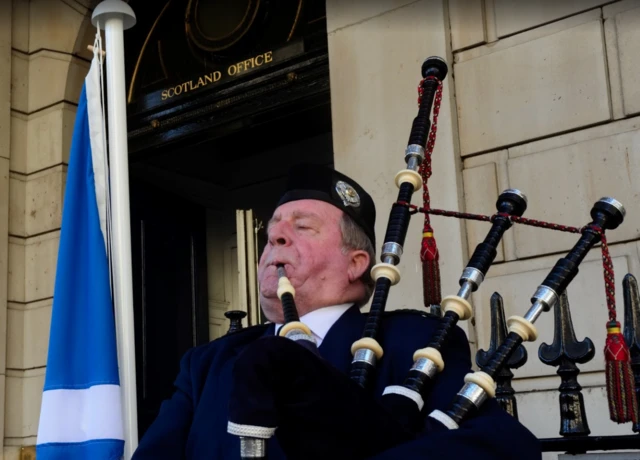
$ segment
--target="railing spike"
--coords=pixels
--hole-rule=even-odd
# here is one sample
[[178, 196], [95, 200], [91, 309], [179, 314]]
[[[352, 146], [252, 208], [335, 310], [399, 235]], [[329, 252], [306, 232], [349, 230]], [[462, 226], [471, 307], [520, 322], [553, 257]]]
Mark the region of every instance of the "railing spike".
[[[496, 379], [497, 386], [496, 391], [496, 399], [503, 409], [516, 418], [518, 418], [517, 405], [515, 398], [515, 391], [511, 384], [512, 379], [514, 375], [510, 370], [518, 368], [525, 364], [527, 360], [527, 353], [525, 348], [521, 344], [508, 362], [504, 369], [499, 373]], [[499, 293], [495, 292], [491, 297], [490, 303], [491, 319], [491, 332], [490, 345], [488, 350], [479, 350], [476, 356], [476, 364], [482, 368], [489, 360], [491, 356], [504, 341], [507, 335], [507, 328], [504, 311], [503, 300]]]
[[554, 309], [554, 339], [551, 345], [544, 343], [540, 345], [538, 354], [541, 361], [550, 366], [558, 367], [557, 373], [561, 378], [561, 384], [559, 390], [561, 425], [560, 432], [561, 436], [577, 436], [590, 434], [583, 397], [577, 377], [580, 372], [575, 363], [585, 364], [595, 356], [595, 348], [591, 339], [587, 337], [582, 341], [577, 340], [574, 331], [567, 294], [564, 291]]

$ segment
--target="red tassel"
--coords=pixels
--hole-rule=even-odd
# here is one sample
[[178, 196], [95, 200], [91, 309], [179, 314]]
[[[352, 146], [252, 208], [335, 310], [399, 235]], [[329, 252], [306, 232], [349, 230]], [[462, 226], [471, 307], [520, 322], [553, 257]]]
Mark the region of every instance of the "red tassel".
[[618, 423], [625, 423], [630, 421], [638, 423], [638, 409], [634, 385], [634, 379], [630, 363], [630, 353], [628, 347], [620, 330], [620, 322], [612, 321], [607, 324], [607, 334], [605, 350], [607, 393], [611, 420]]
[[424, 303], [426, 307], [433, 305], [440, 305], [441, 301], [441, 282], [439, 264], [439, 254], [435, 239], [433, 235], [433, 230], [427, 223], [423, 232], [423, 236], [421, 248], [421, 257], [423, 269], [423, 285]]

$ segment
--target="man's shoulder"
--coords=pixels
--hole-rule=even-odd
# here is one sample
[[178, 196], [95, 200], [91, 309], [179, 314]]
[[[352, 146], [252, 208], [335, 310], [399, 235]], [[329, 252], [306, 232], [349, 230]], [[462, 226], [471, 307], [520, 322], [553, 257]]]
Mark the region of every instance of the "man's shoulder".
[[204, 344], [194, 347], [187, 352], [192, 366], [197, 364], [211, 361], [214, 357], [225, 354], [229, 352], [234, 352], [256, 340], [265, 334], [270, 324], [264, 324], [244, 328], [238, 331], [230, 333]]

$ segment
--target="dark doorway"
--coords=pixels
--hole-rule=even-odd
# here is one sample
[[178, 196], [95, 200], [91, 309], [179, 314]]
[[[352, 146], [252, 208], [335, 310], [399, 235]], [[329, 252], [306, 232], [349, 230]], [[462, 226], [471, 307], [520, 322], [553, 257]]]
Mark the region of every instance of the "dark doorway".
[[207, 294], [206, 273], [205, 212], [204, 208], [169, 192], [138, 181], [132, 181], [130, 189], [131, 202], [132, 244], [135, 307], [134, 314], [136, 341], [136, 365], [139, 429], [143, 433], [157, 415], [161, 402], [173, 392], [173, 382], [178, 372], [180, 358], [189, 348], [208, 342], [206, 299]]

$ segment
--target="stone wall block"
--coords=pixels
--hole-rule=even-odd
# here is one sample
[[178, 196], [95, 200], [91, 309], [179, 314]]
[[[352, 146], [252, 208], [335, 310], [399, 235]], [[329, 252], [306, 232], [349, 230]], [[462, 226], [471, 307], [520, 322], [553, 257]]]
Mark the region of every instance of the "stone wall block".
[[535, 2], [524, 2], [520, 0], [494, 0], [497, 31], [499, 38], [526, 30], [540, 25], [579, 13], [609, 2], [606, 0], [539, 0]]
[[25, 301], [30, 302], [53, 297], [60, 231], [56, 231], [32, 238], [27, 239], [27, 243], [25, 247]]
[[625, 117], [624, 113], [622, 87], [622, 81], [618, 48], [618, 38], [615, 18], [604, 18], [604, 28], [610, 89], [612, 110], [613, 118], [617, 120]]
[[29, 51], [33, 52], [42, 49], [47, 49], [71, 54], [74, 50], [78, 33], [86, 15], [86, 9], [76, 3], [68, 3], [61, 0], [31, 0], [29, 11], [30, 15], [29, 26]]
[[26, 192], [27, 176], [16, 173], [11, 173], [10, 176], [9, 203], [9, 233], [14, 236], [18, 236], [22, 237], [26, 236], [25, 223], [25, 219], [26, 213], [25, 209], [26, 203]]
[[26, 185], [25, 228], [26, 232], [26, 236], [32, 236], [60, 228], [61, 224], [64, 191], [64, 187], [66, 180], [66, 166], [62, 165], [28, 176]]
[[7, 300], [18, 303], [27, 303], [53, 297], [55, 278], [55, 273], [60, 232], [56, 231], [31, 238], [25, 238], [9, 237], [9, 296]]
[[[640, 141], [640, 131], [630, 131], [597, 138], [510, 159], [508, 163], [510, 183], [514, 186], [530, 191], [528, 217], [579, 227], [590, 222], [590, 211], [594, 203], [603, 196], [610, 196], [620, 201], [629, 209], [624, 223], [608, 234], [608, 242], [629, 241], [640, 237], [640, 213], [634, 212], [640, 199], [640, 184], [637, 179], [640, 174], [640, 151], [636, 148]], [[575, 236], [552, 231], [543, 236], [540, 229], [520, 225], [515, 228], [517, 258], [527, 257], [570, 249], [574, 245]]]
[[11, 68], [11, 36], [12, 32], [11, 17], [11, 1], [0, 2], [0, 157], [9, 158], [10, 148], [9, 140], [10, 132]]
[[45, 370], [43, 368], [23, 371], [15, 371], [11, 370], [7, 372], [6, 381], [5, 438], [24, 438], [37, 435], [40, 409], [42, 398], [42, 391], [44, 384]]
[[52, 299], [28, 304], [9, 304], [8, 313], [7, 367], [13, 369], [29, 369], [46, 366], [52, 307]]
[[11, 200], [10, 233], [15, 236], [29, 237], [60, 228], [61, 224], [64, 188], [66, 177], [66, 165], [62, 165], [27, 176], [12, 173], [11, 180]]
[[451, 39], [453, 51], [479, 44], [486, 42], [485, 26], [484, 21], [484, 2], [481, 0], [449, 0], [449, 13], [451, 32]]
[[16, 111], [11, 111], [11, 118], [10, 122], [11, 126], [10, 133], [10, 165], [11, 171], [26, 174], [27, 168], [28, 134], [27, 136], [28, 122], [28, 116]]
[[611, 119], [601, 19], [596, 19], [571, 28], [510, 46], [504, 45], [494, 52], [488, 47], [480, 52], [488, 53], [455, 64], [456, 85], [461, 151], [464, 156], [608, 120]]
[[[496, 167], [495, 163], [491, 163], [476, 167], [463, 170], [463, 178], [465, 186], [465, 208], [467, 212], [477, 214], [493, 215], [496, 211], [495, 204], [500, 192], [498, 182]], [[468, 253], [472, 254], [478, 244], [483, 241], [490, 227], [490, 223], [471, 220], [466, 220], [467, 235], [468, 243]], [[495, 262], [501, 262], [505, 259], [502, 241], [497, 249], [497, 254]]]
[[25, 302], [25, 238], [9, 237], [8, 252], [8, 279], [7, 300], [14, 302]]
[[11, 107], [28, 114], [29, 105], [28, 101], [29, 97], [29, 56], [21, 52], [15, 50], [12, 52], [11, 69]]
[[29, 53], [29, 14], [30, 0], [12, 0], [12, 22], [13, 26], [11, 30], [12, 34], [12, 47], [24, 53]]
[[28, 114], [47, 107], [62, 101], [71, 102], [77, 104], [84, 79], [89, 69], [89, 63], [81, 59], [65, 54], [49, 51], [39, 51], [31, 55], [26, 55], [15, 50], [12, 55], [12, 82], [13, 86], [12, 97], [12, 108]]
[[22, 174], [29, 174], [68, 162], [77, 108], [73, 104], [62, 103], [37, 112], [32, 115], [26, 116], [18, 112], [12, 112], [12, 137], [11, 141], [12, 147], [11, 169]]
[[374, 2], [358, 0], [328, 0], [326, 3], [327, 31], [330, 33], [336, 30], [356, 24], [381, 15], [392, 10], [396, 9], [415, 2], [415, 0], [377, 0]]
[[626, 116], [632, 115], [640, 112], [640, 58], [638, 54], [638, 43], [640, 43], [640, 8], [636, 8], [616, 15], [614, 19], [615, 23], [615, 29], [617, 33], [617, 48], [622, 90], [624, 114]]

